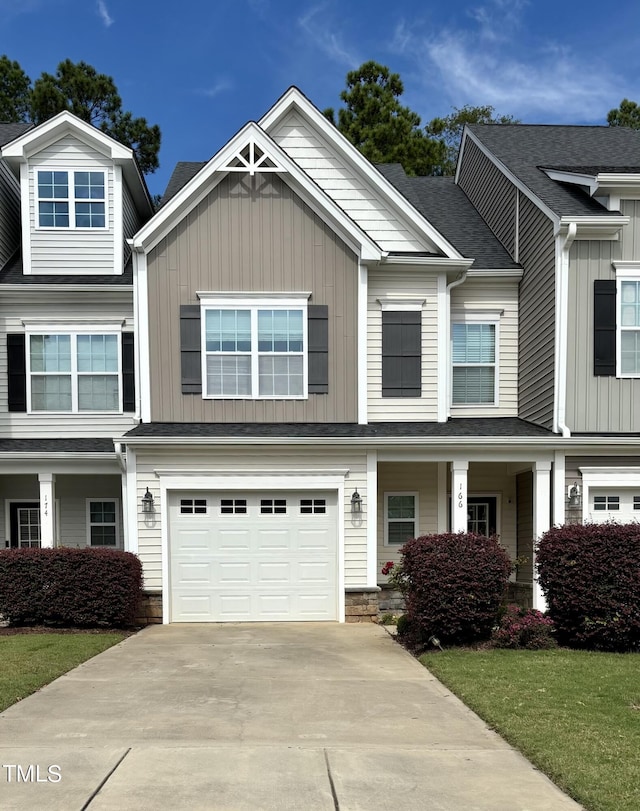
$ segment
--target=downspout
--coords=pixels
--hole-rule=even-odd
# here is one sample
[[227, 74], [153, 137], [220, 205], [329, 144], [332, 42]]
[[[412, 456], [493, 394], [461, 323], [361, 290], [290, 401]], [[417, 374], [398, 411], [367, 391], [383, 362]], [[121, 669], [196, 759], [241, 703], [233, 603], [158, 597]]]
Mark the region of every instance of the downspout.
[[451, 382], [452, 378], [451, 365], [451, 290], [463, 284], [467, 280], [468, 270], [464, 270], [450, 283], [446, 287], [446, 345], [445, 356], [446, 360], [445, 369], [445, 382], [447, 401], [447, 418], [450, 417], [451, 397]]
[[559, 247], [556, 306], [556, 321], [557, 325], [556, 334], [557, 341], [556, 362], [556, 423], [554, 430], [561, 433], [566, 438], [571, 436], [570, 428], [566, 424], [567, 365], [568, 335], [569, 253], [577, 233], [577, 223], [571, 222], [564, 240], [558, 235]]

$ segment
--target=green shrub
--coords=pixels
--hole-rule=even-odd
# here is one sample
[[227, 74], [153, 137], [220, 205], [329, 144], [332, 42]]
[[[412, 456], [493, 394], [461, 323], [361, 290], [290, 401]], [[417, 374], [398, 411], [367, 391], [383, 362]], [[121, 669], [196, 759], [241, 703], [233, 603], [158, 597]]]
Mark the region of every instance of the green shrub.
[[640, 651], [640, 524], [604, 524], [567, 525], [550, 529], [539, 541], [537, 553], [537, 568], [539, 581], [548, 602], [549, 614], [556, 626], [559, 642], [566, 645], [604, 651]]
[[496, 538], [466, 533], [423, 536], [409, 541], [402, 548], [401, 572], [395, 574], [403, 580], [408, 626], [402, 638], [410, 647], [421, 647], [434, 635], [444, 644], [466, 643], [488, 638], [496, 622], [501, 601], [504, 597], [511, 568], [509, 557]]
[[503, 613], [498, 626], [492, 633], [491, 642], [494, 647], [501, 648], [536, 650], [547, 649], [557, 647], [557, 642], [553, 634], [554, 625], [551, 619], [535, 609], [526, 609], [516, 605], [509, 605]]
[[125, 627], [133, 624], [142, 589], [142, 571], [139, 559], [131, 553], [114, 550], [90, 548], [77, 549], [60, 547], [55, 549], [12, 549], [0, 550], [0, 615], [13, 624], [43, 624], [84, 627]]

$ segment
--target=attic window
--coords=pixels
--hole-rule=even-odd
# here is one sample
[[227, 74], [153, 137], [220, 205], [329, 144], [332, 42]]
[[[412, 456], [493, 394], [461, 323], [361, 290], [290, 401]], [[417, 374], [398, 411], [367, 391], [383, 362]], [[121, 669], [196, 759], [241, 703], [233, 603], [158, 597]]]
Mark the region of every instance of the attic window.
[[267, 155], [254, 141], [250, 141], [245, 147], [237, 151], [227, 162], [221, 169], [225, 171], [240, 172], [244, 172], [248, 173], [252, 176], [257, 172], [281, 172], [285, 170], [278, 164], [275, 159]]
[[106, 227], [106, 218], [105, 173], [101, 171], [77, 171], [73, 172], [41, 170], [37, 172], [38, 226], [42, 228], [73, 228], [102, 229]]

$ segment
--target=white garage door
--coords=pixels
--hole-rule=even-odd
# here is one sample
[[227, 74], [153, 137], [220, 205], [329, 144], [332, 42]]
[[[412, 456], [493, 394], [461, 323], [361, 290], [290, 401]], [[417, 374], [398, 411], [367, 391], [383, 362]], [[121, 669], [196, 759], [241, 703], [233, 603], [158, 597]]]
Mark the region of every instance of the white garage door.
[[174, 493], [169, 498], [170, 536], [171, 622], [337, 620], [337, 493], [327, 492], [222, 492]]
[[589, 520], [597, 523], [611, 521], [618, 523], [626, 523], [634, 521], [640, 521], [640, 487], [635, 488], [590, 488], [589, 493]]

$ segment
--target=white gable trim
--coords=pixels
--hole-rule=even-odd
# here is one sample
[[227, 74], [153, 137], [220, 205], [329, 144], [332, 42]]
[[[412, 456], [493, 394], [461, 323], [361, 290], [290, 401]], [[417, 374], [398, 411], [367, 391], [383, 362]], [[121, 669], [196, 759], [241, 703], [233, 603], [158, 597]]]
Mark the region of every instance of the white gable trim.
[[367, 261], [380, 261], [385, 255], [378, 245], [355, 223], [342, 210], [255, 122], [249, 122], [133, 237], [133, 249], [151, 250], [175, 227], [176, 223], [197, 206], [227, 174], [226, 166], [240, 150], [252, 141], [276, 163], [281, 173], [288, 175], [288, 184], [318, 216], [332, 227], [358, 256]]
[[449, 258], [463, 258], [453, 245], [446, 240], [408, 201], [339, 131], [297, 87], [291, 87], [260, 120], [259, 124], [266, 132], [271, 133], [281, 120], [294, 109], [306, 118], [315, 129], [321, 132], [323, 137], [327, 139], [333, 148], [343, 156], [360, 176], [365, 176], [390, 206], [395, 211], [421, 235], [435, 245]]

